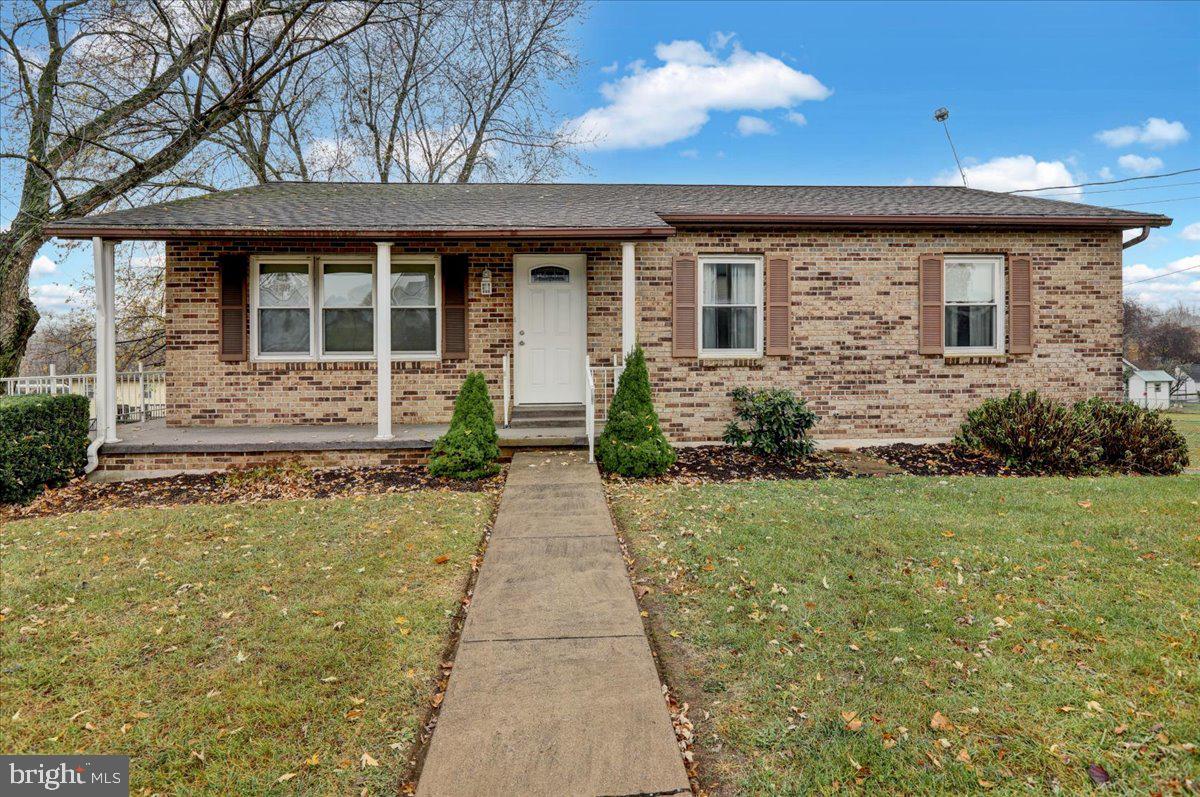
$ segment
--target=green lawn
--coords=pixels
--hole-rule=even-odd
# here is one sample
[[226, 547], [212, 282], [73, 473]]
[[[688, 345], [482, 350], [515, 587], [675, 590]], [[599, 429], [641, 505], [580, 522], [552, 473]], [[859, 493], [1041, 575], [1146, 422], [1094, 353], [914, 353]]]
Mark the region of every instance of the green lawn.
[[305, 794], [396, 793], [419, 722], [431, 700], [450, 626], [495, 499], [487, 493], [423, 492], [372, 498], [271, 502], [242, 506], [199, 506], [86, 513], [8, 523], [0, 534], [2, 641], [0, 749], [7, 753], [120, 753], [132, 755], [132, 793]]
[[1178, 430], [1188, 441], [1190, 465], [1189, 469], [1200, 469], [1200, 411], [1191, 411], [1187, 412], [1171, 412], [1166, 414], [1172, 421]]
[[701, 776], [717, 794], [827, 794], [846, 786], [869, 793], [1080, 792], [1092, 789], [1088, 765], [1101, 765], [1118, 793], [1177, 792], [1200, 778], [1200, 477], [1079, 479], [899, 478], [688, 486], [614, 486], [614, 509], [650, 592], [645, 598], [669, 678], [696, 722]]

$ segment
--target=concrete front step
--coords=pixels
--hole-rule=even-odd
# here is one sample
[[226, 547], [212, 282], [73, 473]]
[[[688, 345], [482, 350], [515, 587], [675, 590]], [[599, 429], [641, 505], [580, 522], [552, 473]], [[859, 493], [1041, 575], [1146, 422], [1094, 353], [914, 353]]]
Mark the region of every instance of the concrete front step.
[[585, 409], [582, 404], [537, 404], [533, 405], [520, 405], [513, 408], [512, 419], [533, 419], [537, 418], [550, 419], [561, 419], [566, 418], [575, 419], [582, 422]]

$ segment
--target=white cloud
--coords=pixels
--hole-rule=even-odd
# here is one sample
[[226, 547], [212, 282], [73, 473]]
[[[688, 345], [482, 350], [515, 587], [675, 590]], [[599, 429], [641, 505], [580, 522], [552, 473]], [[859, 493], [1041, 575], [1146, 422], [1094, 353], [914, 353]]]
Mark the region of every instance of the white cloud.
[[[968, 165], [964, 169], [969, 187], [979, 189], [1002, 192], [1024, 189], [1033, 189], [1072, 185], [1079, 182], [1062, 161], [1039, 161], [1028, 154], [1004, 157], [997, 157], [983, 163]], [[947, 170], [935, 177], [933, 183], [940, 185], [961, 185], [962, 179], [956, 170]], [[1062, 199], [1078, 198], [1082, 193], [1082, 188], [1056, 189], [1050, 192]]]
[[738, 134], [744, 137], [756, 135], [770, 135], [775, 134], [776, 130], [772, 124], [766, 120], [758, 117], [743, 115], [738, 118], [736, 126]]
[[1172, 122], [1162, 118], [1150, 117], [1140, 125], [1129, 125], [1102, 131], [1095, 134], [1096, 139], [1110, 147], [1116, 148], [1139, 144], [1157, 148], [1181, 143], [1189, 139], [1190, 134], [1182, 122], [1176, 121]]
[[790, 111], [785, 115], [788, 121], [798, 126], [804, 126], [807, 124], [807, 120], [803, 113], [795, 111]]
[[709, 66], [717, 63], [717, 56], [704, 47], [701, 43], [693, 40], [678, 40], [668, 43], [660, 43], [655, 46], [655, 54], [658, 59], [667, 63], [676, 63], [695, 66]]
[[736, 32], [730, 31], [731, 32], [715, 31], [709, 36], [709, 44], [713, 49], [718, 50], [725, 48], [736, 36]]
[[[1161, 266], [1153, 267], [1142, 262], [1124, 266], [1125, 295], [1146, 303], [1166, 307], [1182, 302], [1190, 305], [1200, 301], [1200, 254], [1183, 257]], [[1153, 277], [1161, 277], [1152, 281], [1132, 283]]]
[[684, 149], [679, 152], [680, 157], [691, 159], [699, 159], [699, 150], [694, 148], [690, 148], [688, 149]]
[[1153, 156], [1145, 157], [1134, 154], [1126, 154], [1118, 158], [1118, 165], [1125, 170], [1138, 174], [1149, 174], [1164, 167], [1162, 159]]
[[600, 67], [600, 71], [606, 74], [610, 74], [614, 73], [618, 70], [619, 66], [619, 61], [614, 61], [610, 64], [605, 66]]
[[1114, 179], [1115, 175], [1112, 171], [1108, 166], [1104, 166], [1098, 171], [1097, 175], [1100, 180], [1109, 180]]
[[46, 275], [54, 273], [59, 265], [45, 255], [40, 255], [33, 260], [30, 270], [31, 275]]
[[1184, 240], [1200, 241], [1200, 222], [1196, 222], [1186, 226], [1181, 230], [1180, 235]]
[[41, 313], [49, 315], [64, 312], [78, 306], [83, 298], [82, 294], [74, 287], [59, 283], [51, 283], [42, 285], [34, 285], [30, 287], [30, 297]]
[[676, 41], [658, 45], [654, 51], [663, 64], [657, 67], [632, 69], [632, 73], [600, 87], [607, 104], [590, 110], [567, 123], [567, 128], [585, 147], [599, 149], [649, 148], [685, 139], [701, 131], [713, 112], [788, 109], [806, 100], [823, 100], [832, 93], [816, 78], [791, 67], [772, 55], [744, 50], [736, 41], [725, 59], [695, 41]]

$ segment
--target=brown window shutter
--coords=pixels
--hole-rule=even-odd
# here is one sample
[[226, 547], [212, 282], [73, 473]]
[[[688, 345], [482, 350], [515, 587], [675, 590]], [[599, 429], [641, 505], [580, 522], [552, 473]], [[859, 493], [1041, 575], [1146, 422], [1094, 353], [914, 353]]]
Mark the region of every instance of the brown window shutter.
[[442, 292], [442, 359], [453, 360], [466, 359], [468, 354], [467, 307], [467, 289], [468, 259], [466, 255], [448, 255], [442, 257], [441, 266]]
[[673, 262], [673, 302], [672, 325], [673, 357], [698, 357], [697, 278], [697, 263], [695, 255], [678, 255]]
[[766, 333], [765, 354], [770, 355], [791, 355], [790, 338], [791, 312], [790, 301], [790, 261], [786, 258], [770, 258], [767, 265], [766, 284]]
[[918, 352], [923, 355], [941, 355], [944, 351], [943, 261], [943, 256], [934, 254], [926, 254], [919, 257], [918, 289], [919, 297], [919, 341]]
[[1027, 354], [1033, 352], [1032, 269], [1031, 257], [1025, 256], [1013, 256], [1008, 258], [1008, 318], [1009, 352], [1016, 354]]
[[243, 255], [224, 255], [218, 259], [219, 277], [219, 360], [227, 362], [246, 361], [248, 354], [248, 319], [247, 304], [248, 258]]

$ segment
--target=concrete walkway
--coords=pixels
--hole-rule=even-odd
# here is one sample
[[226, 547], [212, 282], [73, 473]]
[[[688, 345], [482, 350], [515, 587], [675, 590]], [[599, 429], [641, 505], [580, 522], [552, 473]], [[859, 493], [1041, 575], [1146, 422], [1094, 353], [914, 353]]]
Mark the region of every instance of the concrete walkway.
[[580, 797], [685, 794], [691, 791], [595, 466], [577, 452], [548, 454], [520, 453], [514, 457], [491, 539], [466, 620], [445, 699], [417, 789], [418, 797], [545, 795]]

